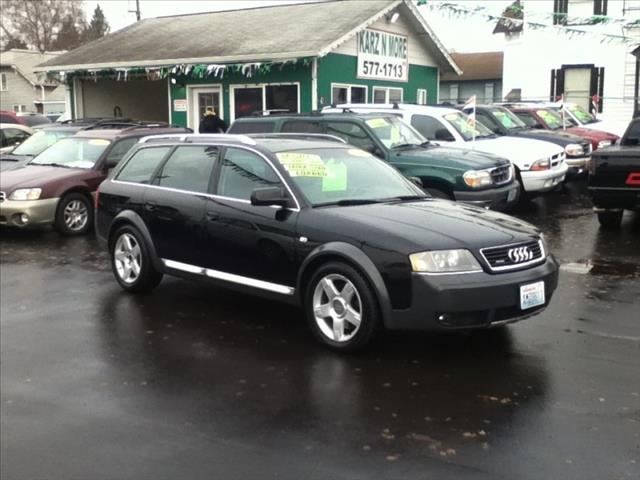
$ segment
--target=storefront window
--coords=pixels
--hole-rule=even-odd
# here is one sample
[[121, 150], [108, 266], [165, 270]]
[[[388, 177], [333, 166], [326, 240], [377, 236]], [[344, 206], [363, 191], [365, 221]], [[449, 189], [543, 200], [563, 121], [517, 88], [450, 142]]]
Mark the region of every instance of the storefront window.
[[238, 88], [234, 89], [234, 102], [235, 118], [240, 118], [252, 115], [255, 112], [259, 112], [263, 110], [262, 106], [263, 102], [262, 87], [258, 87], [256, 88]]
[[268, 85], [266, 88], [266, 110], [285, 110], [288, 112], [298, 112], [298, 89], [297, 85]]
[[332, 84], [332, 92], [331, 103], [337, 105], [347, 103], [367, 103], [367, 87], [354, 85], [348, 85]]
[[297, 84], [281, 84], [277, 85], [263, 85], [247, 87], [232, 87], [234, 111], [234, 118], [240, 118], [269, 111], [298, 112], [299, 92], [299, 88]]
[[403, 99], [403, 88], [383, 87], [374, 87], [373, 94], [374, 92], [374, 103], [402, 103]]

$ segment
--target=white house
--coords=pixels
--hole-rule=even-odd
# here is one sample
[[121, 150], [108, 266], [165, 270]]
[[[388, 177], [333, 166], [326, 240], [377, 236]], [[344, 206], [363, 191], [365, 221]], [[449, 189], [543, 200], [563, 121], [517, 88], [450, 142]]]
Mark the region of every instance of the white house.
[[[619, 121], [631, 120], [638, 97], [638, 90], [636, 82], [636, 58], [632, 53], [640, 42], [640, 0], [520, 0], [524, 11], [524, 23], [521, 28], [506, 28], [503, 71], [503, 94], [512, 98], [520, 96], [521, 100], [553, 100], [564, 94], [566, 101], [574, 102], [594, 112], [593, 100], [597, 105], [597, 115], [603, 119]], [[612, 20], [605, 24], [590, 24], [595, 15], [605, 15]], [[622, 35], [635, 39], [629, 43], [623, 43], [612, 37], [604, 37], [603, 33], [613, 35]], [[550, 29], [537, 27], [528, 22], [551, 25]], [[624, 28], [636, 20], [636, 26]], [[618, 22], [612, 19], [625, 19]], [[589, 32], [584, 34], [575, 31]]]

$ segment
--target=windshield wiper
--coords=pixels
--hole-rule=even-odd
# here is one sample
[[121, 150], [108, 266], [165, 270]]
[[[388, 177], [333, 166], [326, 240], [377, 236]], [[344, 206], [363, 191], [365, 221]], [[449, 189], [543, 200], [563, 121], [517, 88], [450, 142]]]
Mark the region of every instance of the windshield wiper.
[[391, 146], [392, 149], [396, 149], [409, 148], [423, 147], [425, 146], [424, 143], [420, 144], [408, 143], [401, 143], [403, 144], [398, 144]]
[[383, 200], [373, 199], [344, 199], [338, 201], [330, 202], [326, 202], [315, 204], [314, 207], [335, 206], [346, 206], [363, 205], [379, 203]]
[[403, 201], [420, 200], [424, 200], [430, 198], [432, 198], [425, 195], [401, 195], [399, 196], [391, 197], [383, 199], [380, 200], [386, 202]]
[[69, 166], [64, 164], [56, 163], [39, 163], [31, 162], [30, 165], [47, 166], [51, 166], [65, 168], [73, 168]]

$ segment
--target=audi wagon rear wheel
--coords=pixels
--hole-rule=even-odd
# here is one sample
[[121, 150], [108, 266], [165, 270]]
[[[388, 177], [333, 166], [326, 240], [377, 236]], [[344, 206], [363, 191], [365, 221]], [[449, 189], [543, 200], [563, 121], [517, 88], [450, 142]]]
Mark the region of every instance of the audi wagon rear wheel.
[[305, 300], [305, 308], [310, 327], [315, 336], [320, 342], [337, 351], [354, 351], [363, 348], [371, 342], [377, 331], [380, 323], [380, 315], [377, 301], [374, 292], [360, 273], [349, 265], [339, 262], [332, 262], [322, 266], [313, 274], [306, 291]]
[[151, 260], [150, 253], [144, 238], [136, 228], [131, 226], [123, 226], [116, 232], [111, 243], [111, 258], [112, 268], [115, 278], [124, 290], [132, 292], [139, 292], [150, 291], [158, 285], [162, 278], [162, 273], [155, 270]]

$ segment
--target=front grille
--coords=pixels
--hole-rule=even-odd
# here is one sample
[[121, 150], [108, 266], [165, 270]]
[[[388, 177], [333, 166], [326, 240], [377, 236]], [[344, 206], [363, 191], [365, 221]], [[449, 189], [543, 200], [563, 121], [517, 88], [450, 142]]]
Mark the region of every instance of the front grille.
[[581, 144], [581, 145], [583, 149], [585, 157], [586, 156], [590, 155], [592, 152], [592, 146], [591, 142], [586, 142]]
[[553, 155], [550, 160], [551, 160], [551, 168], [558, 166], [562, 161], [564, 158], [564, 153], [558, 153], [560, 154]]
[[497, 167], [491, 170], [490, 174], [494, 184], [499, 185], [507, 183], [511, 181], [512, 177], [512, 168], [510, 164], [505, 166]]
[[480, 250], [482, 256], [492, 272], [497, 272], [518, 269], [534, 265], [540, 263], [545, 260], [546, 256], [541, 240], [533, 240], [526, 242], [504, 246], [484, 248]]
[[2, 202], [6, 199], [6, 195], [5, 192], [0, 191], [0, 202]]

